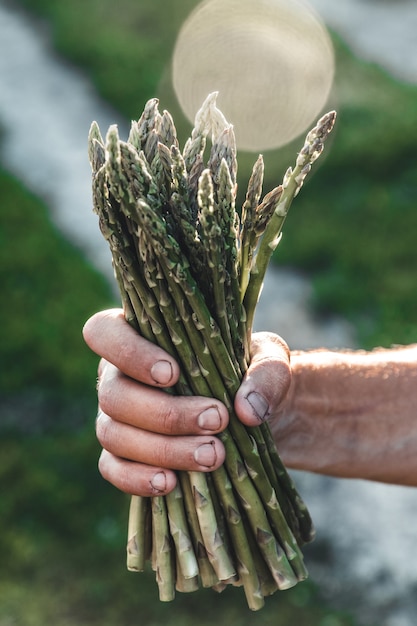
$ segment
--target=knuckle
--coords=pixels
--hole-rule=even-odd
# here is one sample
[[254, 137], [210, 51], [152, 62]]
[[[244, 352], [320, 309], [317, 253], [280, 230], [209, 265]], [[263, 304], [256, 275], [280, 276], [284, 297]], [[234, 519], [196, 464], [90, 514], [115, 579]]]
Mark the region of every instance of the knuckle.
[[286, 391], [290, 387], [292, 375], [291, 374], [291, 370], [289, 364], [281, 361], [276, 364], [276, 377], [279, 383], [279, 388]]
[[291, 354], [290, 353], [289, 347], [285, 340], [280, 336], [274, 333], [267, 332], [267, 335], [270, 341], [275, 344], [286, 352], [287, 355]]
[[96, 421], [96, 436], [100, 444], [104, 449], [108, 450], [112, 448], [112, 444], [114, 437], [113, 421], [106, 415], [101, 412], [98, 417]]
[[98, 466], [99, 472], [103, 479], [110, 483], [125, 493], [129, 493], [131, 490], [131, 484], [130, 473], [126, 465], [118, 463], [116, 466], [113, 458], [104, 450], [99, 457]]
[[98, 365], [97, 369], [98, 383], [100, 382], [100, 379], [103, 375], [108, 364], [108, 362], [103, 358], [101, 358]]
[[276, 334], [268, 331], [265, 331], [260, 334], [264, 339], [270, 342], [275, 348], [277, 352], [282, 354], [284, 352], [288, 360], [290, 356], [290, 351], [289, 347], [287, 343], [283, 338]]
[[124, 340], [119, 342], [118, 351], [119, 352], [118, 357], [119, 363], [124, 364], [128, 364], [134, 361], [137, 361], [138, 351], [137, 345], [130, 340]]
[[162, 467], [171, 467], [176, 455], [173, 453], [172, 446], [172, 442], [161, 437], [155, 444], [154, 453], [154, 465], [159, 465]]
[[98, 348], [98, 344], [101, 339], [103, 324], [110, 316], [111, 311], [99, 311], [92, 315], [85, 323], [82, 330], [83, 337], [88, 346], [99, 354]]
[[170, 401], [159, 406], [159, 410], [158, 419], [160, 426], [161, 432], [170, 435], [174, 435], [181, 431], [182, 418], [178, 410], [178, 407], [176, 403], [172, 401]]
[[273, 345], [277, 352], [278, 353], [285, 353], [285, 355], [288, 359], [290, 356], [290, 350], [288, 345], [284, 339], [278, 335], [272, 332], [268, 331], [262, 331], [254, 334], [253, 339], [255, 346], [262, 343], [266, 341]]
[[111, 475], [109, 466], [108, 457], [108, 456], [105, 450], [102, 450], [98, 462], [98, 469], [101, 476], [106, 480], [110, 481], [110, 475]]
[[82, 334], [85, 341], [89, 347], [92, 343], [92, 338], [94, 337], [95, 331], [95, 327], [97, 319], [97, 314], [95, 314], [89, 318], [85, 323], [82, 330]]
[[98, 402], [101, 409], [106, 413], [110, 415], [114, 414], [114, 413], [117, 408], [118, 404], [119, 392], [117, 382], [113, 376], [110, 380], [107, 376], [103, 376], [98, 380], [97, 391]]
[[256, 365], [262, 370], [263, 385], [272, 399], [282, 398], [288, 390], [290, 386], [292, 377], [291, 370], [289, 363], [279, 359], [269, 358], [271, 359], [265, 359]]

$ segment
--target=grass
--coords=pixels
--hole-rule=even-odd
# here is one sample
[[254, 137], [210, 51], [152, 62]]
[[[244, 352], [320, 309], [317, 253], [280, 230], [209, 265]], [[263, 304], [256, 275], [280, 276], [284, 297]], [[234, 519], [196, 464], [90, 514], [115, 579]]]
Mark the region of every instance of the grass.
[[64, 238], [51, 224], [46, 207], [35, 197], [22, 187], [20, 183], [6, 172], [0, 170], [0, 186], [2, 190], [2, 201], [0, 205], [0, 281], [2, 286], [5, 306], [0, 309], [0, 326], [2, 330], [1, 354], [3, 363], [7, 363], [0, 380], [0, 392], [5, 393], [19, 392], [23, 389], [42, 387], [46, 385], [60, 393], [85, 394], [89, 386], [88, 382], [95, 360], [84, 345], [81, 336], [81, 329], [84, 322], [97, 307], [110, 302], [110, 291], [104, 279], [93, 271], [77, 249]]

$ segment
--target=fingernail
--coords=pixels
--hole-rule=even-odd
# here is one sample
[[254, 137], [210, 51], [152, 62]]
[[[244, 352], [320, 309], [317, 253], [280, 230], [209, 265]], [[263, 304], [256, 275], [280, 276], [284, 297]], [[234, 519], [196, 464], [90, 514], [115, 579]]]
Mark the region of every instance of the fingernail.
[[154, 475], [150, 482], [153, 490], [156, 492], [164, 492], [166, 488], [166, 476], [164, 472], [158, 472], [158, 473]]
[[194, 458], [197, 463], [202, 466], [209, 468], [215, 465], [217, 458], [214, 442], [204, 444], [200, 445], [194, 452]]
[[248, 394], [246, 398], [252, 409], [255, 415], [260, 421], [264, 421], [268, 417], [269, 411], [269, 404], [263, 396], [257, 392], [252, 391]]
[[219, 412], [216, 407], [209, 407], [201, 413], [198, 417], [198, 424], [201, 429], [205, 430], [216, 431], [220, 429], [221, 425], [221, 420]]
[[154, 381], [158, 384], [164, 385], [169, 383], [171, 380], [173, 375], [172, 366], [170, 362], [165, 360], [162, 360], [155, 362], [151, 369], [151, 375]]

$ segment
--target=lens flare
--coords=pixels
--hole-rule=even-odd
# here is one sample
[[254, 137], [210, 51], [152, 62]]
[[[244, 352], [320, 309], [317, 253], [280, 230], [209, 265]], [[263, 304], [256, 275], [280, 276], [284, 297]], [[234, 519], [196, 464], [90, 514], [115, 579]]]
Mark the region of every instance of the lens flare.
[[188, 119], [193, 121], [197, 111], [209, 93], [217, 91], [219, 107], [234, 127], [238, 147], [243, 150], [254, 151], [273, 149], [288, 143], [306, 130], [321, 112], [329, 96], [334, 74], [334, 54], [330, 37], [319, 17], [307, 3], [301, 0], [205, 0], [194, 10], [183, 25], [174, 48], [172, 71], [173, 86], [180, 105]]

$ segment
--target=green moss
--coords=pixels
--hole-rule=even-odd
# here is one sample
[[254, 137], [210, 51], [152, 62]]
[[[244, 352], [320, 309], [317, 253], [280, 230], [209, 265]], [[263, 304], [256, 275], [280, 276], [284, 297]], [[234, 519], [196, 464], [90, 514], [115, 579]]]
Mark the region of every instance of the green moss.
[[0, 278], [3, 305], [0, 310], [0, 325], [2, 336], [0, 344], [0, 359], [3, 364], [0, 381], [0, 394], [11, 394], [32, 388], [42, 388], [69, 395], [85, 394], [92, 389], [91, 381], [97, 359], [92, 355], [83, 342], [81, 332], [84, 322], [93, 312], [110, 303], [110, 291], [104, 280], [86, 261], [77, 249], [66, 240], [51, 223], [46, 208], [40, 201], [21, 186], [19, 182], [5, 172], [0, 170], [0, 187], [3, 191], [0, 206]]

